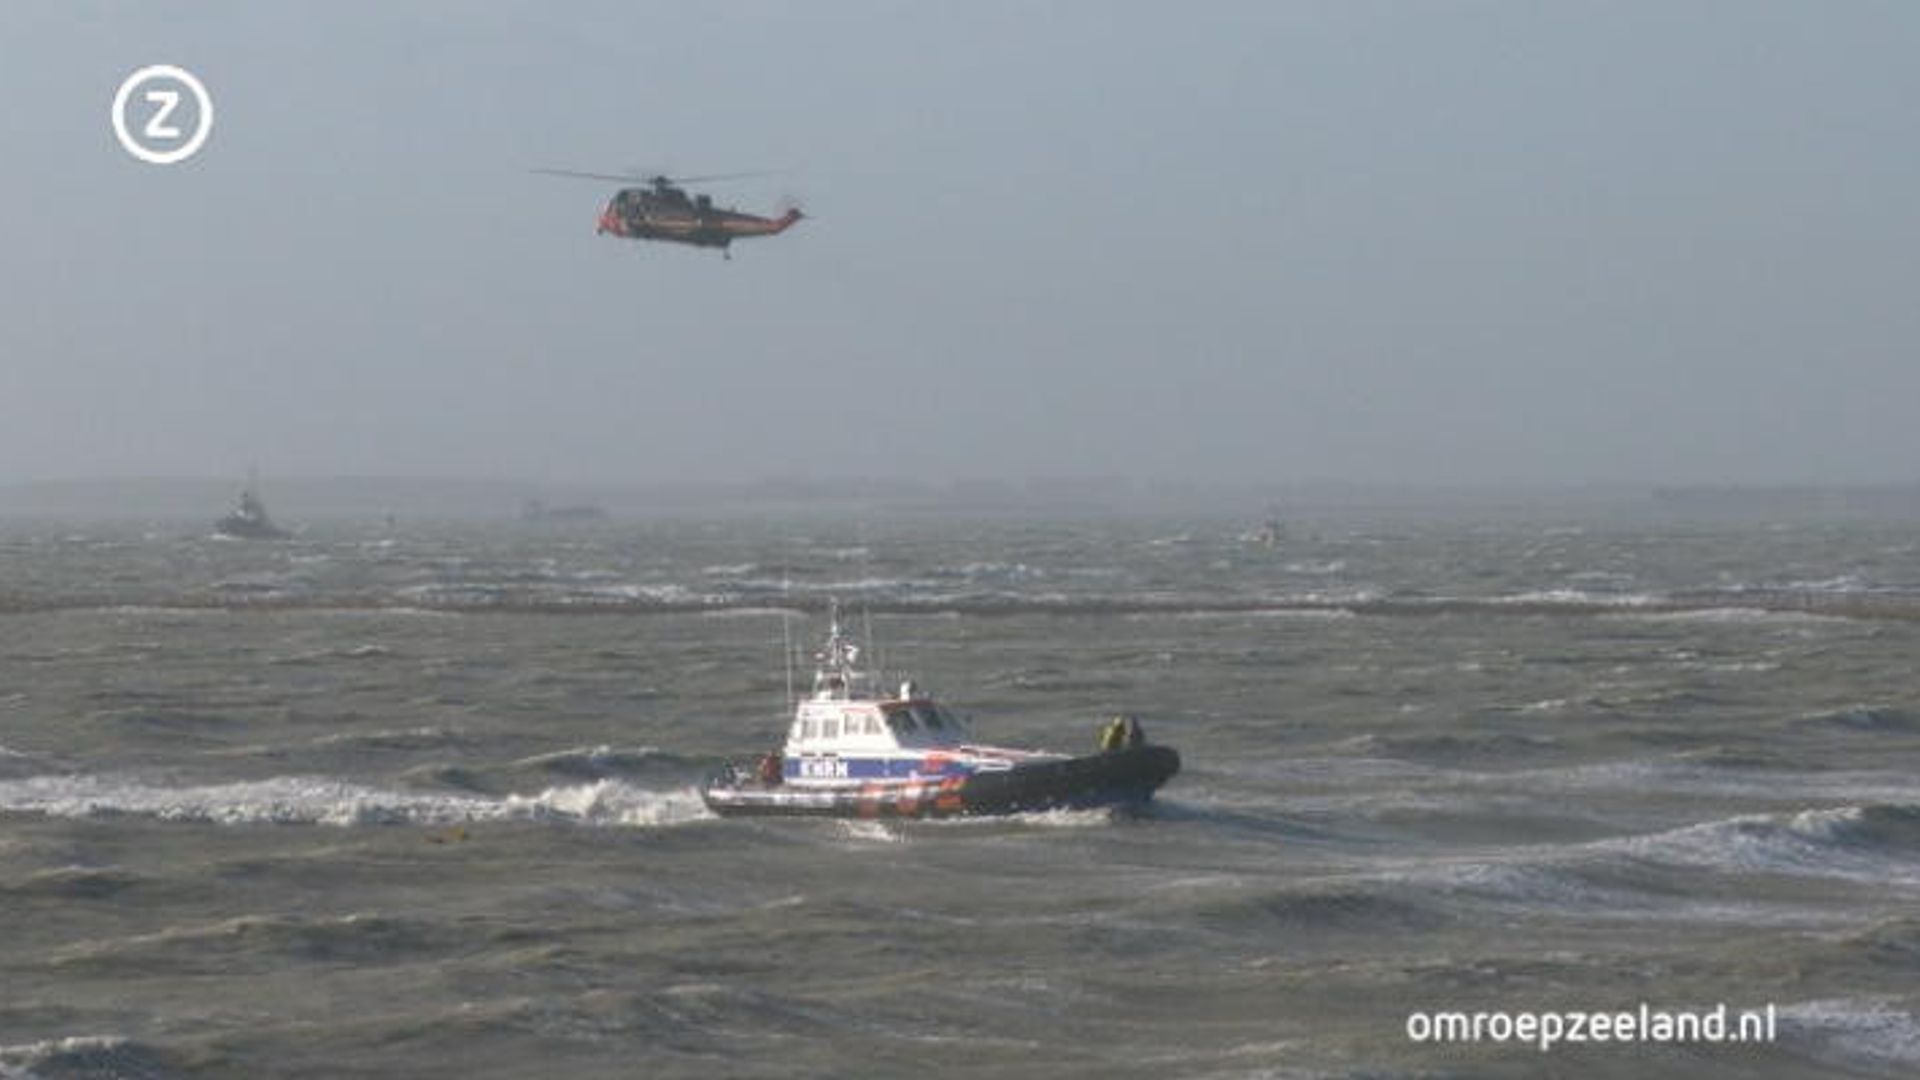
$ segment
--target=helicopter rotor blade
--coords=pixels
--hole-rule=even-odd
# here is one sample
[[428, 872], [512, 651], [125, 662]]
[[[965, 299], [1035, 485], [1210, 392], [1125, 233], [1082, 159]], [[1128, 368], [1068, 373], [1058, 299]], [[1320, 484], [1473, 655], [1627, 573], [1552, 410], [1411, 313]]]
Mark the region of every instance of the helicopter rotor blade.
[[663, 178], [672, 183], [702, 183], [770, 176], [774, 173], [769, 170], [752, 171], [694, 176], [671, 177]]
[[629, 183], [654, 184], [662, 183], [669, 184], [712, 182], [772, 175], [771, 171], [757, 171], [691, 176], [672, 177], [656, 174], [624, 173], [618, 174], [542, 168], [528, 170], [536, 174], [582, 179]]
[[649, 182], [654, 178], [635, 175], [599, 173], [569, 170], [537, 168], [529, 170], [531, 173], [568, 178], [618, 182]]

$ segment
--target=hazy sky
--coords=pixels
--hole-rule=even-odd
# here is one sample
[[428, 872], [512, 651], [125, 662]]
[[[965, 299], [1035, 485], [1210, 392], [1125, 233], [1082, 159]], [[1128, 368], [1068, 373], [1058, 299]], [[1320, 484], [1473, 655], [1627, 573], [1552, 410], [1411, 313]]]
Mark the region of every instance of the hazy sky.
[[[1070, 476], [1418, 482], [1920, 481], [1920, 4], [1861, 2], [1437, 3], [1022, 2], [93, 4], [8, 0], [0, 20], [0, 480], [112, 475], [407, 474], [593, 481], [731, 480], [792, 473], [916, 478]], [[719, 201], [764, 211], [795, 195], [813, 217], [783, 237], [736, 244], [735, 255], [595, 237], [593, 221], [613, 186], [530, 175], [538, 167], [782, 173], [713, 187]], [[166, 169], [135, 163], [113, 139], [107, 108], [123, 76], [153, 62], [186, 65], [213, 93], [217, 125], [199, 157]]]

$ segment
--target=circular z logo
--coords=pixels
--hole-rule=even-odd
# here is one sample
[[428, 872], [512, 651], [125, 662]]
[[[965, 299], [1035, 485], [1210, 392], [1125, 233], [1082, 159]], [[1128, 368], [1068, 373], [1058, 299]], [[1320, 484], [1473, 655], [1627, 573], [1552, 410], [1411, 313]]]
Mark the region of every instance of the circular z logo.
[[[122, 147], [137, 160], [154, 165], [171, 165], [190, 158], [203, 147], [213, 127], [214, 111], [211, 97], [199, 79], [186, 69], [173, 65], [152, 65], [134, 72], [122, 82], [114, 98], [111, 113], [113, 129]], [[191, 98], [192, 108], [182, 116], [182, 105]], [[190, 131], [180, 126], [190, 121], [193, 125]]]

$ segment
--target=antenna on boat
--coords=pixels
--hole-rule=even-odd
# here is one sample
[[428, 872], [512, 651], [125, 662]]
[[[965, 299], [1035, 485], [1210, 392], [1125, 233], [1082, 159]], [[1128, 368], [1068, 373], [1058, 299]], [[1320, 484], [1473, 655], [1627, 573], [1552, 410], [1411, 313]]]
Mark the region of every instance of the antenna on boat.
[[791, 628], [792, 610], [790, 604], [790, 567], [783, 551], [782, 584], [783, 592], [781, 614], [783, 638], [783, 656], [786, 680], [784, 714], [791, 714], [795, 709], [793, 647]]
[[795, 709], [794, 689], [793, 652], [790, 625], [792, 612], [783, 609], [781, 618], [782, 626], [782, 645], [785, 670], [785, 692], [783, 713], [791, 712]]
[[855, 538], [859, 553], [862, 582], [861, 593], [863, 649], [872, 658], [871, 685], [885, 686], [884, 658], [875, 646], [871, 614], [871, 596], [874, 578], [871, 562], [870, 540], [867, 533], [865, 520], [856, 520]]

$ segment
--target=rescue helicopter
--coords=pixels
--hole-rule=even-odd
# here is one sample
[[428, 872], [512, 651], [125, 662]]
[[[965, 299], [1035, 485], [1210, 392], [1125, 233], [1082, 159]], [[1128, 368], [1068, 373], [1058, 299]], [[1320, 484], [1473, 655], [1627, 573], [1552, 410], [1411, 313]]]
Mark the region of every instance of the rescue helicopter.
[[778, 235], [806, 216], [797, 208], [789, 208], [777, 217], [766, 217], [715, 205], [707, 194], [690, 195], [679, 185], [713, 182], [765, 175], [757, 172], [678, 177], [596, 173], [553, 169], [534, 169], [534, 173], [567, 178], [642, 184], [646, 186], [622, 188], [611, 198], [599, 217], [596, 233], [637, 240], [654, 240], [718, 249], [729, 259], [731, 243], [738, 239]]

